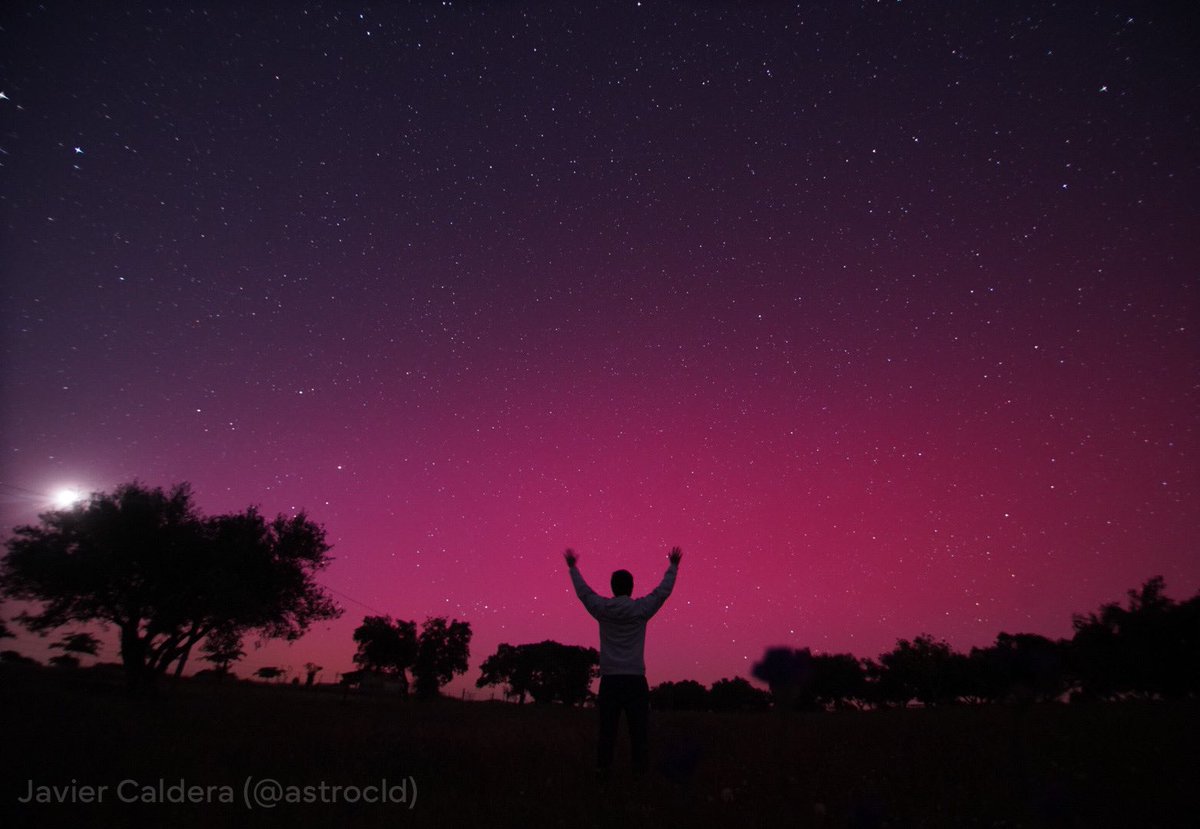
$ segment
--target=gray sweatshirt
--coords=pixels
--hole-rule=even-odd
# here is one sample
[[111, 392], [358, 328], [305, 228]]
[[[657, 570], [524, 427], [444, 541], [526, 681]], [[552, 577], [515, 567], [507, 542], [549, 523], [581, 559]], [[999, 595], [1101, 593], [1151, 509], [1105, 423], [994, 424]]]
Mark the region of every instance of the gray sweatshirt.
[[602, 597], [589, 587], [576, 567], [570, 567], [570, 574], [577, 595], [591, 615], [598, 620], [600, 633], [600, 675], [645, 675], [644, 654], [645, 633], [647, 621], [660, 609], [672, 592], [678, 567], [672, 562], [668, 567], [660, 584], [649, 595], [636, 599], [627, 596]]

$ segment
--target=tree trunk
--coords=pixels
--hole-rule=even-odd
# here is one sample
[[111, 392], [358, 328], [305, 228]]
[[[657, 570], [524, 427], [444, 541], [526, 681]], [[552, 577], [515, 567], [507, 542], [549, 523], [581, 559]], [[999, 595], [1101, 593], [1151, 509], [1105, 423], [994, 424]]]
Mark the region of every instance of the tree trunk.
[[176, 664], [176, 668], [172, 679], [177, 683], [181, 676], [190, 652], [190, 648], [186, 648], [179, 656]]
[[153, 677], [146, 664], [146, 642], [138, 635], [138, 624], [136, 620], [130, 623], [120, 625], [120, 654], [125, 671], [128, 689], [133, 692], [140, 692], [148, 690], [153, 684]]
[[192, 649], [208, 632], [198, 627], [194, 627], [186, 638], [185, 643], [180, 650], [174, 676], [174, 681], [177, 682], [181, 676]]

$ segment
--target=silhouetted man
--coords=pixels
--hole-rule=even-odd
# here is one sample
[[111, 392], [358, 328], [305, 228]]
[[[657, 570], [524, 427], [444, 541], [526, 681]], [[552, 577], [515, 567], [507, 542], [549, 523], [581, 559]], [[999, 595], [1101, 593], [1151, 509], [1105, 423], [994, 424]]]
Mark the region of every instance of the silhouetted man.
[[670, 563], [661, 582], [649, 595], [636, 599], [632, 599], [633, 577], [627, 570], [616, 570], [611, 576], [612, 598], [601, 597], [589, 587], [576, 567], [577, 557], [572, 549], [566, 549], [565, 557], [576, 593], [590, 614], [598, 620], [600, 632], [600, 688], [597, 704], [600, 722], [597, 764], [599, 774], [604, 778], [611, 767], [617, 731], [622, 710], [627, 718], [635, 776], [644, 774], [647, 763], [647, 739], [649, 704], [649, 688], [645, 677], [644, 650], [646, 624], [665, 602], [672, 592], [681, 556], [681, 548], [675, 547], [669, 555]]

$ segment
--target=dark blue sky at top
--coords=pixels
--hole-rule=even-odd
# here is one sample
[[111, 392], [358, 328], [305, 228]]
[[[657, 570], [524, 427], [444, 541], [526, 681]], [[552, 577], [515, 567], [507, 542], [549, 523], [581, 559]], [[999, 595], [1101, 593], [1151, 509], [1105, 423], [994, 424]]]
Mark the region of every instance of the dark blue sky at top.
[[1071, 612], [1089, 609], [1160, 572], [1177, 596], [1199, 588], [1196, 367], [1197, 16], [1182, 4], [912, 3], [223, 4], [135, 7], [49, 2], [11, 4], [0, 31], [0, 165], [4, 521], [29, 521], [58, 486], [109, 489], [121, 481], [192, 482], [204, 509], [306, 510], [329, 529], [337, 561], [323, 579], [348, 602], [345, 618], [266, 658], [349, 667], [349, 632], [368, 607], [409, 619], [444, 612], [473, 622], [476, 664], [501, 641], [595, 640], [556, 556], [573, 545], [595, 587], [626, 565], [648, 590], [674, 543], [686, 551], [679, 586], [650, 640], [651, 679], [735, 675], [772, 643], [871, 654], [925, 630], [966, 648], [1007, 629], [1066, 635]]

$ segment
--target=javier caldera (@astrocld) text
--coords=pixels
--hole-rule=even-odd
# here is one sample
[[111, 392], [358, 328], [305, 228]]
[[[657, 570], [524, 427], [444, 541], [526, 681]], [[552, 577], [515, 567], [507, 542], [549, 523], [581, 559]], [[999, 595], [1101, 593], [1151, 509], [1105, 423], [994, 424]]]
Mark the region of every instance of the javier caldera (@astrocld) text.
[[306, 805], [373, 804], [414, 808], [417, 796], [416, 780], [410, 776], [395, 780], [383, 779], [365, 784], [336, 784], [323, 781], [312, 784], [284, 784], [272, 778], [250, 776], [238, 785], [192, 783], [184, 779], [143, 781], [126, 779], [110, 784], [86, 784], [73, 779], [65, 783], [45, 783], [29, 779], [16, 799], [19, 804], [37, 805], [144, 804], [153, 805], [208, 804], [241, 805], [248, 809], [268, 809], [278, 806]]

